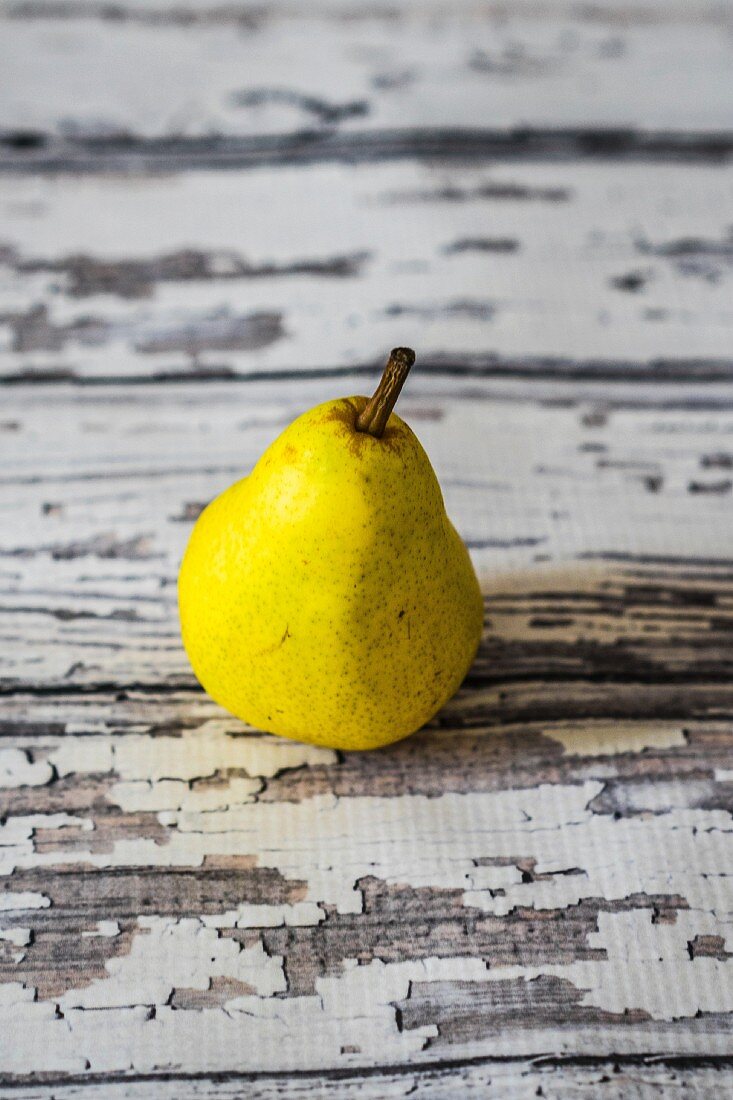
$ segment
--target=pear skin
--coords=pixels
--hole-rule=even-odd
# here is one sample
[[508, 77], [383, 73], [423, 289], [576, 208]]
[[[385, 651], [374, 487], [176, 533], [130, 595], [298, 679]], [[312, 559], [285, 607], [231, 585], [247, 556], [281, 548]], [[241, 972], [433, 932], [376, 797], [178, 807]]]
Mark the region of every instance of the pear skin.
[[457, 690], [475, 656], [482, 630], [483, 600], [468, 552], [447, 516], [438, 482], [425, 451], [408, 425], [391, 410], [402, 382], [389, 387], [388, 369], [374, 398], [350, 397], [322, 404], [299, 417], [269, 447], [250, 474], [219, 495], [198, 518], [184, 556], [177, 585], [183, 643], [199, 681], [216, 702], [251, 725], [289, 738], [344, 750], [367, 750], [402, 739], [423, 726]]

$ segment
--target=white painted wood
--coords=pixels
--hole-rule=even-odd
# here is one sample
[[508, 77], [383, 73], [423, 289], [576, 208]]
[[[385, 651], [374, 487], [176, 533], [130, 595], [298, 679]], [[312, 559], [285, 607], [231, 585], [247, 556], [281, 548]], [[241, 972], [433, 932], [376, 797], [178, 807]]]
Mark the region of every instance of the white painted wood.
[[[655, 1100], [666, 1092], [702, 1100], [729, 1092], [732, 1084], [730, 1069], [680, 1067], [654, 1063], [627, 1066], [620, 1058], [611, 1074], [607, 1066], [596, 1067], [512, 1065], [497, 1061], [451, 1068], [409, 1072], [392, 1071], [372, 1075], [280, 1077], [273, 1079], [234, 1076], [228, 1080], [219, 1078], [127, 1081], [60, 1085], [54, 1081], [53, 1094], [59, 1100], [146, 1100], [154, 1094], [157, 1100], [199, 1100], [202, 1096], [221, 1100], [239, 1100], [243, 1093], [261, 1100], [301, 1099], [315, 1095], [326, 1099], [352, 1100], [356, 1096], [373, 1100], [399, 1100], [417, 1093], [431, 1100], [453, 1100], [457, 1096], [480, 1097], [490, 1093], [515, 1100], [534, 1100], [538, 1095], [555, 1100], [604, 1100], [634, 1096], [635, 1100]], [[0, 1088], [1, 1100], [47, 1100], [47, 1086], [17, 1085], [6, 1090]]]
[[[585, 943], [593, 958], [538, 966], [503, 964], [452, 954], [398, 962], [344, 958], [334, 973], [316, 980], [316, 996], [288, 995], [282, 958], [264, 951], [259, 937], [272, 916], [269, 907], [241, 905], [235, 927], [252, 930], [246, 945], [217, 931], [233, 927], [229, 914], [199, 916], [181, 894], [182, 915], [143, 915], [135, 921], [128, 949], [107, 959], [100, 978], [71, 975], [63, 995], [35, 1000], [18, 983], [2, 985], [4, 1034], [14, 1039], [0, 1048], [0, 1065], [5, 1073], [51, 1072], [272, 1071], [368, 1067], [435, 1062], [441, 1032], [435, 1025], [400, 1027], [394, 1008], [433, 991], [438, 1004], [455, 982], [468, 998], [486, 986], [499, 990], [553, 976], [575, 987], [581, 1005], [606, 1011], [606, 1025], [501, 1029], [501, 1017], [487, 1010], [485, 1037], [467, 1035], [451, 1052], [452, 1059], [515, 1055], [732, 1054], [733, 1040], [721, 1014], [730, 1012], [733, 989], [725, 960], [689, 956], [689, 944], [701, 937], [718, 936], [724, 953], [731, 926], [728, 893], [720, 886], [731, 872], [729, 813], [713, 806], [695, 808], [694, 771], [679, 771], [679, 805], [655, 813], [610, 815], [595, 804], [607, 785], [628, 783], [629, 767], [643, 769], [647, 734], [617, 755], [578, 756], [570, 783], [522, 788], [498, 765], [507, 789], [463, 794], [374, 796], [368, 788], [340, 800], [329, 794], [293, 802], [240, 799], [231, 766], [254, 778], [277, 777], [293, 767], [330, 770], [332, 782], [349, 763], [326, 752], [243, 734], [237, 722], [206, 718], [213, 705], [183, 697], [163, 705], [137, 700], [136, 726], [126, 732], [114, 729], [119, 702], [57, 699], [46, 705], [68, 730], [22, 736], [30, 716], [13, 699], [1, 704], [2, 719], [20, 715], [16, 747], [55, 767], [74, 785], [96, 784], [93, 803], [73, 815], [36, 813], [3, 826], [3, 871], [11, 891], [16, 877], [38, 868], [46, 875], [60, 935], [70, 901], [54, 871], [83, 866], [89, 876], [114, 868], [201, 868], [206, 859], [248, 857], [258, 868], [278, 871], [295, 886], [304, 881], [308, 903], [291, 906], [285, 920], [294, 929], [362, 913], [364, 879], [373, 875], [389, 887], [458, 891], [465, 919], [478, 919], [489, 905], [500, 926], [517, 904], [524, 912], [572, 909], [583, 897], [602, 907]], [[149, 776], [153, 789], [195, 775], [198, 782], [216, 776], [230, 803], [213, 813], [187, 809], [136, 820], [137, 836], [125, 836], [139, 805], [130, 795], [129, 777]], [[203, 991], [222, 978], [245, 985], [250, 992], [224, 994], [219, 1005], [174, 1011], [168, 1003], [178, 990]], [[656, 750], [670, 764], [684, 765], [688, 739], [706, 737], [706, 724], [692, 722], [684, 740]], [[121, 812], [112, 846], [93, 844], [107, 811], [115, 807]], [[422, 757], [415, 760], [415, 783], [445, 735], [423, 735]], [[167, 708], [169, 720], [194, 722], [167, 735], [149, 736]], [[661, 922], [649, 897], [669, 896], [672, 912]], [[19, 918], [30, 925], [45, 917], [34, 898]], [[643, 1012], [635, 1026], [621, 1026], [626, 1011]], [[700, 1030], [691, 1023], [699, 1012], [712, 1014]], [[396, 766], [404, 745], [382, 755]], [[515, 863], [534, 868], [529, 882]], [[81, 722], [97, 731], [72, 733]], [[154, 759], [168, 762], [162, 778]], [[509, 732], [477, 735], [503, 740]], [[274, 770], [272, 751], [282, 755]]]
[[[412, 344], [423, 362], [489, 365], [495, 356], [503, 370], [521, 369], [530, 357], [567, 357], [597, 372], [604, 361], [650, 364], [658, 359], [729, 360], [731, 343], [731, 246], [726, 215], [733, 198], [733, 169], [723, 167], [577, 164], [453, 169], [404, 164], [352, 168], [334, 165], [227, 173], [204, 172], [164, 178], [0, 178], [0, 363], [5, 377], [61, 371], [80, 378], [139, 377], [198, 369], [250, 373], [376, 364], [393, 344]], [[257, 272], [274, 265], [281, 273], [232, 276], [245, 264]], [[325, 266], [325, 274], [287, 273], [302, 264]], [[352, 277], [327, 273], [340, 264], [352, 265]]]
[[[66, 387], [8, 389], [5, 400], [0, 507], [9, 520], [0, 531], [1, 630], [5, 655], [1, 677], [9, 683], [191, 682], [178, 634], [175, 587], [178, 564], [198, 509], [239, 477], [247, 474], [271, 440], [300, 412], [323, 400], [365, 388], [349, 378], [305, 383], [189, 385], [82, 390]], [[608, 411], [565, 383], [545, 387], [543, 405], [502, 391], [500, 384], [433, 380], [414, 375], [402, 399], [403, 412], [424, 443], [443, 487], [447, 506], [488, 588], [537, 561], [567, 562], [588, 555], [730, 558], [730, 472], [714, 465], [730, 450], [731, 411], [694, 411], [690, 386], [657, 390], [657, 397], [683, 404], [679, 410], [624, 408]], [[603, 401], [625, 403], [635, 387], [604, 385]]]
[[351, 131], [408, 127], [636, 127], [644, 129], [717, 131], [729, 129], [732, 109], [730, 11], [727, 5], [618, 3], [596, 5], [504, 3], [400, 3], [387, 6], [274, 4], [254, 7], [204, 4], [168, 5], [122, 4], [123, 19], [93, 18], [106, 10], [103, 5], [16, 5], [6, 0], [0, 59], [6, 85], [0, 110], [0, 128], [28, 128], [61, 135], [128, 133], [146, 136], [280, 134], [327, 128]]
[[[0, 1], [0, 502], [0, 1097], [126, 1100], [261, 1097], [537, 1096], [590, 1098], [725, 1095], [730, 1089], [733, 1042], [731, 539], [732, 454], [730, 165], [725, 163], [733, 98], [730, 8], [705, 1], [402, 0], [382, 10], [357, 0], [221, 4], [216, 0], [128, 0], [114, 12], [98, 0]], [[250, 468], [287, 422], [319, 401], [371, 389], [387, 349], [411, 343], [419, 360], [399, 408], [427, 448], [488, 597], [484, 639], [466, 686], [423, 732], [378, 754], [343, 754], [271, 738], [227, 716], [197, 688], [178, 639], [174, 578], [199, 508]], [[322, 142], [315, 163], [228, 170], [195, 139], [219, 134], [282, 157], [293, 135], [304, 160], [308, 129]], [[432, 161], [424, 143], [435, 129], [495, 131], [506, 138], [502, 162], [458, 162], [445, 141]], [[162, 172], [142, 173], [147, 138], [171, 140]], [[510, 165], [524, 126], [541, 133], [544, 152]], [[392, 130], [413, 130], [423, 145], [397, 149]], [[602, 130], [629, 128], [611, 159]], [[658, 160], [644, 164], [640, 144], [647, 131]], [[67, 149], [67, 172], [40, 170]]]
[[[200, 695], [156, 696], [165, 680], [191, 682], [176, 634], [173, 583], [190, 505], [236, 476], [295, 411], [333, 392], [327, 381], [85, 389], [34, 386], [7, 390], [4, 439], [11, 441], [1, 501], [23, 539], [3, 545], [3, 628], [12, 679], [42, 687], [148, 681], [153, 697], [6, 699], [0, 709], [0, 727], [12, 733], [3, 755], [6, 789], [21, 797], [2, 829], [1, 870], [15, 899], [4, 906], [10, 965], [19, 969], [44, 936], [44, 899], [60, 930], [63, 873], [204, 873], [208, 860], [241, 860], [281, 877], [295, 893], [286, 902], [254, 901], [244, 879], [240, 897], [211, 912], [194, 902], [123, 918], [112, 900], [84, 924], [85, 940], [120, 945], [87, 976], [59, 977], [60, 991], [30, 999], [28, 985], [4, 982], [4, 1033], [14, 1038], [0, 1053], [4, 1073], [297, 1072], [383, 1065], [419, 1066], [450, 1058], [660, 1054], [733, 1056], [729, 1017], [733, 995], [726, 959], [730, 923], [727, 779], [732, 765], [725, 724], [713, 720], [732, 705], [701, 676], [682, 687], [684, 714], [703, 709], [707, 720], [568, 721], [572, 708], [591, 706], [591, 682], [570, 686], [561, 720], [523, 730], [521, 718], [497, 731], [491, 716], [508, 707], [517, 716], [558, 691], [539, 656], [536, 682], [472, 687], [447, 708], [410, 769], [410, 788], [385, 796], [383, 782], [409, 743], [337, 797], [338, 771], [350, 764], [334, 753], [251, 735]], [[451, 382], [417, 376], [403, 408], [433, 456], [452, 512], [481, 565], [493, 628], [505, 646], [573, 642], [599, 647], [652, 642], [642, 660], [667, 652], [665, 675], [716, 654], [711, 632], [733, 607], [725, 566], [701, 562], [727, 556], [728, 517], [720, 491], [690, 491], [690, 484], [717, 485], [731, 426], [725, 410], [695, 411], [692, 386], [645, 387], [603, 384], [605, 409], [594, 390], [554, 381], [532, 391], [505, 383]], [[602, 906], [573, 953], [557, 959], [558, 939], [549, 937], [545, 959], [526, 964], [452, 953], [450, 934], [420, 959], [358, 961], [359, 925], [352, 950], [307, 993], [289, 997], [284, 957], [260, 939], [285, 926], [296, 936], [332, 920], [363, 920], [363, 881], [373, 878], [393, 890], [452, 891], [465, 919], [507, 922], [515, 912], [572, 913], [585, 904]], [[466, 727], [491, 742], [519, 736], [518, 754], [496, 770], [497, 789], [461, 788], [425, 795], [419, 787], [444, 736], [457, 738]], [[505, 1029], [495, 1006], [550, 981], [574, 997], [575, 1012], [603, 1012], [607, 1022]], [[661, 585], [687, 598], [648, 610], [627, 596], [623, 619], [600, 610], [579, 622], [535, 623], [568, 601]], [[484, 997], [484, 1034], [469, 1031], [442, 1047], [440, 1019], [451, 1019], [453, 988], [464, 998]], [[328, 776], [321, 791], [267, 801], [268, 784], [294, 769]], [[591, 553], [630, 554], [640, 560], [618, 565], [538, 565], [537, 557], [561, 559]], [[544, 733], [547, 757], [522, 780], [516, 769], [529, 744]], [[632, 685], [626, 695], [636, 716], [660, 687]], [[414, 999], [434, 999], [407, 1028], [397, 1024]], [[641, 564], [650, 553], [690, 558], [691, 565]], [[619, 682], [601, 696], [608, 715], [626, 689]], [[55, 782], [66, 783], [59, 808], [27, 799], [53, 797]], [[570, 772], [542, 781], [560, 753]], [[208, 999], [189, 1009], [169, 1005], [174, 996]], [[690, 735], [722, 747], [689, 753]], [[660, 896], [674, 906], [666, 921], [654, 917]], [[697, 956], [689, 944], [705, 942], [715, 953]], [[716, 604], [694, 601], [713, 584]], [[628, 1010], [640, 1016], [634, 1026], [620, 1026]]]

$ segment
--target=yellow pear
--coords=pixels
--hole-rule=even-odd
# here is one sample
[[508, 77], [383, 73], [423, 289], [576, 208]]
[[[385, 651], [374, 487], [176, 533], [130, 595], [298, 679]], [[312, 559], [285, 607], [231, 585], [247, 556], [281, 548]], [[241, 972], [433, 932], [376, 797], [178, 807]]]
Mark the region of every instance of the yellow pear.
[[350, 397], [319, 405], [295, 420], [263, 454], [251, 474], [222, 493], [200, 514], [181, 564], [178, 588], [183, 641], [194, 671], [207, 692], [227, 710], [254, 726], [286, 737], [345, 750], [371, 749], [404, 738], [425, 724], [457, 690], [475, 656], [482, 629], [482, 595], [466, 548], [446, 515], [440, 487], [425, 451], [409, 427], [392, 410], [415, 356], [410, 349], [394, 349], [373, 399]]

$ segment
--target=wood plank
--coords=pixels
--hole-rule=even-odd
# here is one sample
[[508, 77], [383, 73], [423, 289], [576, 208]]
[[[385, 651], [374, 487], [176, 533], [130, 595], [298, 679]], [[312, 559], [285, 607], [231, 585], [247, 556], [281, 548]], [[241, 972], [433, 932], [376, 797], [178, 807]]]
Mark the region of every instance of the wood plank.
[[732, 110], [730, 14], [726, 6], [708, 3], [608, 2], [592, 5], [532, 3], [516, 0], [485, 4], [463, 2], [323, 5], [121, 4], [112, 12], [103, 4], [4, 0], [0, 63], [7, 84], [0, 108], [0, 127], [9, 133], [8, 153], [29, 131], [48, 137], [128, 135], [185, 138], [207, 135], [292, 135], [303, 131], [353, 133], [380, 132], [412, 126], [428, 128], [638, 128], [645, 131], [729, 131]]
[[390, 346], [407, 343], [417, 347], [421, 368], [514, 376], [731, 378], [731, 242], [725, 217], [733, 196], [733, 168], [574, 164], [511, 168], [403, 166], [274, 168], [255, 173], [200, 173], [152, 178], [0, 178], [0, 377], [19, 380], [54, 377], [88, 380], [220, 377], [375, 367]]
[[415, 127], [350, 134], [301, 132], [293, 136], [222, 137], [142, 139], [123, 136], [50, 138], [28, 130], [0, 134], [0, 174], [75, 175], [163, 174], [209, 169], [234, 170], [331, 164], [361, 165], [409, 161], [449, 167], [454, 164], [492, 165], [498, 163], [560, 163], [573, 162], [725, 164], [733, 159], [733, 134], [726, 132], [651, 132], [625, 128], [497, 129], [429, 129]]
[[[0, 1064], [14, 1090], [29, 1072], [92, 1077], [133, 1074], [132, 1097], [161, 1072], [210, 1095], [208, 1081], [186, 1083], [185, 1074], [284, 1074], [246, 1087], [297, 1096], [300, 1073], [341, 1072], [398, 1095], [423, 1065], [440, 1097], [460, 1083], [478, 1090], [511, 1059], [519, 1075], [506, 1088], [547, 1087], [516, 1059], [550, 1058], [593, 1059], [599, 1078], [618, 1056], [633, 1082], [649, 1056], [673, 1060], [646, 1082], [651, 1090], [667, 1080], [677, 1058], [692, 1058], [691, 1087], [701, 1080], [694, 1060], [717, 1059], [724, 1074], [733, 1056], [733, 985], [728, 976], [731, 774], [730, 626], [733, 590], [724, 499], [730, 412], [695, 409], [696, 385], [526, 383], [446, 381], [418, 375], [404, 409], [433, 455], [452, 512], [480, 565], [487, 596], [486, 630], [478, 660], [462, 692], [424, 732], [379, 754], [345, 755], [269, 738], [229, 718], [195, 688], [177, 639], [173, 586], [177, 558], [200, 503], [245, 468], [296, 410], [332, 394], [332, 381], [91, 388], [26, 386], [8, 390], [3, 435], [12, 444], [0, 501], [24, 539], [3, 546], [3, 638], [12, 656], [0, 706], [0, 773], [4, 785], [0, 856], [4, 880], [0, 974], [6, 1044]], [[559, 1091], [571, 1079], [562, 1064], [551, 1062]]]
[[[7, 390], [3, 413], [3, 472], [0, 481], [0, 509], [9, 518], [0, 535], [0, 574], [5, 686], [138, 684], [180, 686], [192, 683], [179, 640], [175, 599], [176, 569], [195, 517], [206, 502], [250, 469], [267, 445], [298, 412], [353, 388], [325, 380], [297, 383], [230, 383], [78, 390], [73, 387], [26, 387]], [[471, 550], [488, 592], [512, 590], [514, 573], [521, 589], [526, 568], [538, 563], [608, 560], [608, 584], [623, 584], [626, 571], [668, 560], [671, 572], [699, 568], [711, 602], [700, 606], [702, 620], [690, 619], [683, 603], [669, 609], [676, 628], [717, 652], [726, 609], [724, 591], [730, 552], [730, 391], [727, 408], [695, 410], [696, 387], [652, 388], [658, 406], [627, 405], [639, 387], [604, 384], [600, 401], [567, 383], [546, 384], [539, 404], [526, 389], [512, 395], [497, 383], [456, 380], [449, 384], [415, 375], [402, 412], [424, 442], [443, 486], [448, 509]], [[568, 565], [556, 591], [579, 591], [585, 571]], [[526, 618], [554, 614], [539, 599]], [[651, 606], [652, 623], [662, 626], [666, 609]], [[590, 561], [585, 562], [591, 588], [599, 583]], [[719, 605], [712, 578], [722, 585]], [[537, 637], [548, 638], [541, 621]], [[600, 615], [616, 613], [600, 605]]]
[[54, 1100], [148, 1100], [154, 1094], [157, 1100], [240, 1100], [243, 1094], [258, 1100], [298, 1100], [315, 1095], [324, 1100], [351, 1100], [358, 1096], [373, 1100], [400, 1100], [417, 1092], [430, 1100], [453, 1100], [457, 1096], [481, 1097], [491, 1090], [495, 1095], [516, 1100], [532, 1100], [539, 1096], [552, 1100], [610, 1100], [633, 1096], [637, 1100], [654, 1100], [666, 1090], [697, 1100], [728, 1094], [731, 1086], [731, 1070], [711, 1059], [709, 1065], [691, 1066], [687, 1058], [645, 1061], [618, 1056], [614, 1059], [590, 1059], [583, 1065], [543, 1065], [487, 1059], [483, 1065], [478, 1059], [463, 1066], [410, 1067], [369, 1073], [300, 1074], [275, 1076], [235, 1074], [200, 1075], [193, 1079], [157, 1075], [115, 1080], [106, 1075], [96, 1079], [78, 1078], [69, 1084], [48, 1075], [35, 1085], [17, 1082], [0, 1089], [1, 1100], [46, 1100], [52, 1087]]
[[731, 871], [731, 721], [716, 715], [664, 722], [655, 717], [621, 724], [570, 717], [492, 726], [493, 703], [470, 683], [436, 726], [378, 754], [339, 754], [253, 734], [198, 695], [51, 696], [29, 710], [27, 698], [3, 698], [1, 762], [6, 810], [2, 832], [3, 1032], [14, 1040], [0, 1049], [3, 1073], [299, 1072], [341, 1068], [356, 1075], [381, 1067], [450, 1064], [524, 1056], [558, 1058], [733, 1057], [733, 990], [726, 959], [730, 916], [724, 879]]
[[[119, 1098], [424, 1096], [607, 1097], [726, 1094], [733, 1074], [733, 981], [731, 977], [733, 757], [731, 496], [733, 492], [730, 208], [733, 156], [730, 11], [706, 0], [486, 0], [401, 0], [378, 9], [359, 0], [222, 4], [213, 0], [0, 0], [0, 385], [0, 1097]], [[420, 364], [400, 407], [425, 444], [480, 574], [487, 606], [481, 651], [460, 693], [422, 732], [377, 754], [345, 754], [274, 739], [227, 716], [196, 686], [179, 641], [174, 586], [180, 554], [200, 508], [252, 465], [285, 424], [316, 402], [370, 387], [387, 348], [413, 343]]]

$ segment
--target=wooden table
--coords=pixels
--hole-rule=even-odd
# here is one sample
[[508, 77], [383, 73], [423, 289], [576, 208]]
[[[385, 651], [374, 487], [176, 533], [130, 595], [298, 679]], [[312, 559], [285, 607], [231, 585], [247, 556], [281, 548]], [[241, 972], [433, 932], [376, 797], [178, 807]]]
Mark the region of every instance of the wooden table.
[[[0, 687], [0, 1098], [71, 1100], [342, 1097], [722, 1097], [733, 1088], [733, 728], [733, 357], [733, 130], [731, 6], [699, 0], [485, 0], [312, 0], [308, 4], [206, 0], [4, 0], [0, 9]], [[486, 594], [485, 640], [463, 690], [424, 731], [384, 752], [353, 756], [270, 738], [228, 717], [198, 689], [179, 642], [174, 584], [181, 552], [201, 506], [250, 467], [283, 425], [320, 400], [372, 389], [387, 349], [412, 344], [420, 359], [399, 406], [430, 452], [453, 518], [470, 548]]]

